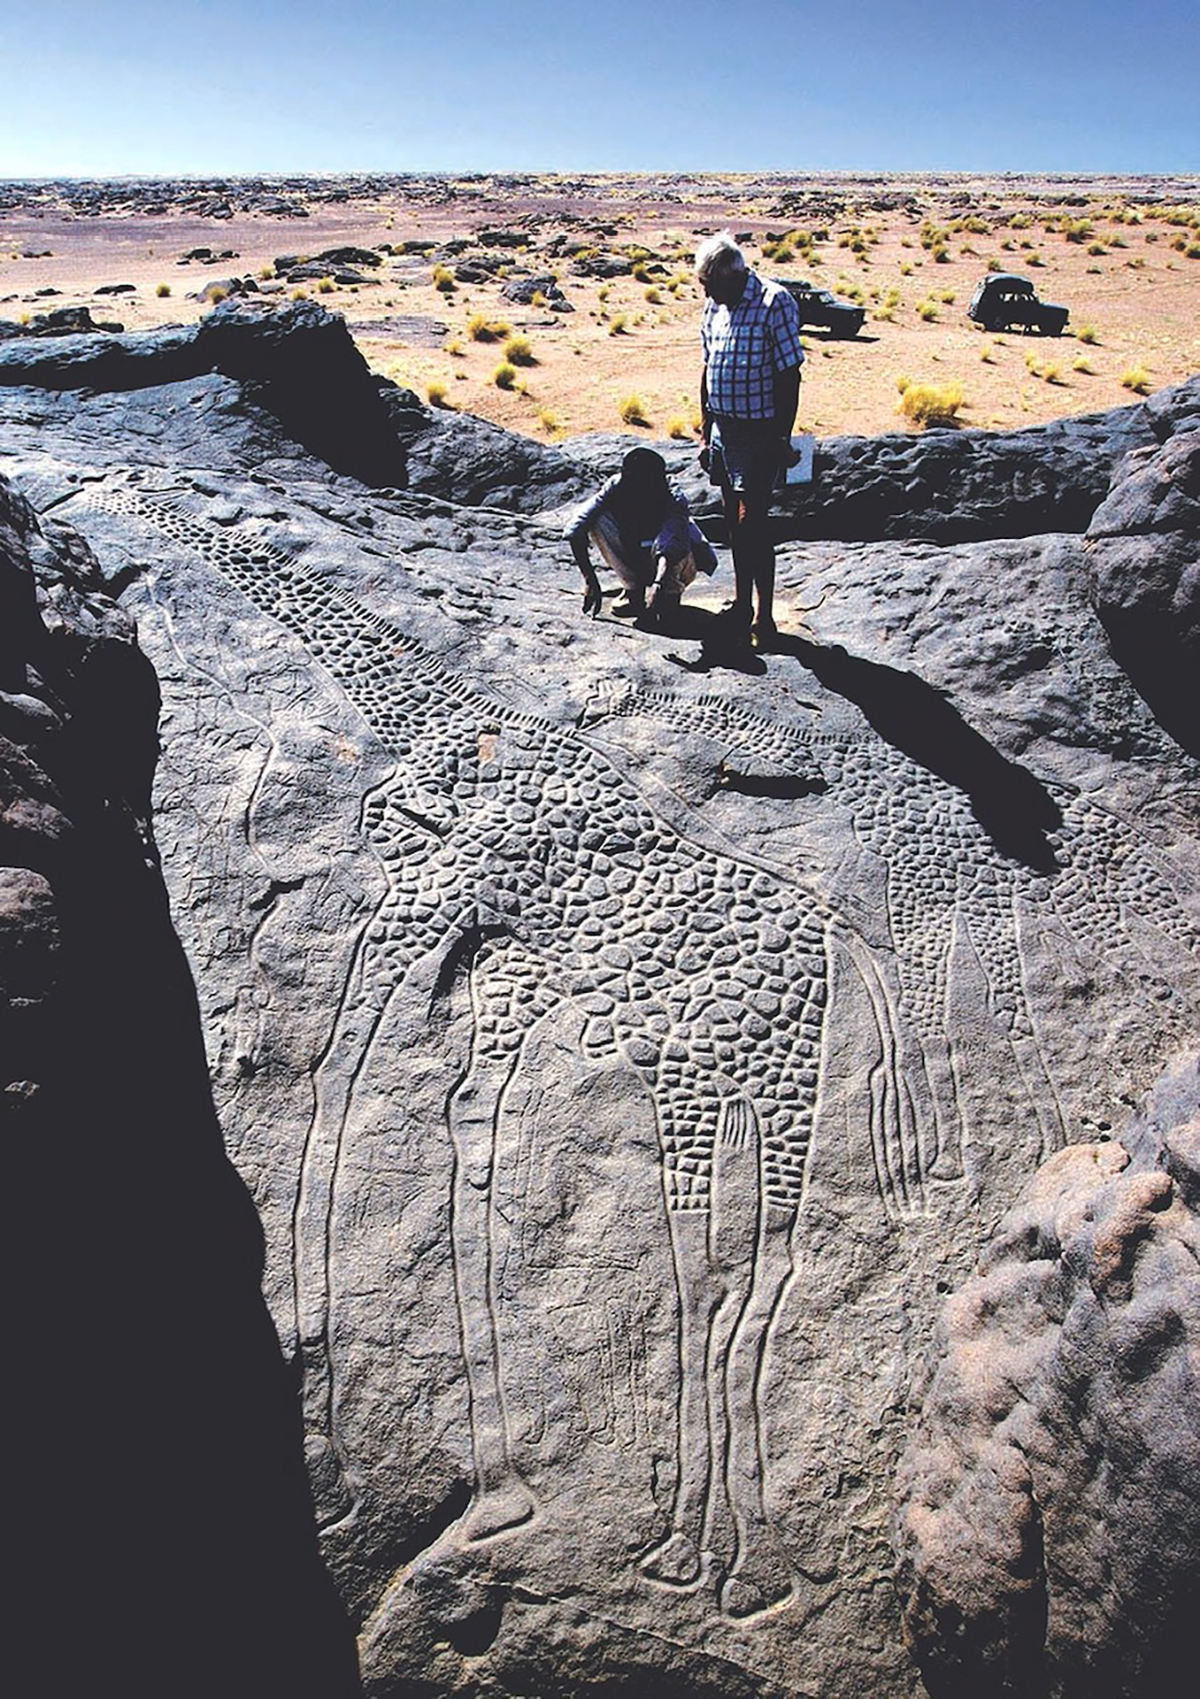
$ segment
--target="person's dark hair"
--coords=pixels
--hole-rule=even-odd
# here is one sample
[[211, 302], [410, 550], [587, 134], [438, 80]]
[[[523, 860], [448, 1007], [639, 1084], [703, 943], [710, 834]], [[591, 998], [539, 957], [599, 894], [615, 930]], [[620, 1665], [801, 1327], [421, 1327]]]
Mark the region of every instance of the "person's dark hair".
[[646, 447], [635, 447], [626, 453], [622, 460], [621, 478], [645, 487], [665, 482], [667, 475], [666, 463], [661, 455]]

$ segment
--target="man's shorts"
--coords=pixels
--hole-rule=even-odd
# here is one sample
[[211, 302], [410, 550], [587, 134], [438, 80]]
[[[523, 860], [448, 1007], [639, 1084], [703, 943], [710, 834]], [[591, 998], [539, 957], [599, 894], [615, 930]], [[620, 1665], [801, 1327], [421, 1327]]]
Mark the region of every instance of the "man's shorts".
[[780, 480], [784, 470], [784, 451], [789, 441], [779, 436], [773, 422], [745, 421], [714, 417], [710, 428], [710, 479], [715, 485], [727, 485], [740, 494], [767, 496]]

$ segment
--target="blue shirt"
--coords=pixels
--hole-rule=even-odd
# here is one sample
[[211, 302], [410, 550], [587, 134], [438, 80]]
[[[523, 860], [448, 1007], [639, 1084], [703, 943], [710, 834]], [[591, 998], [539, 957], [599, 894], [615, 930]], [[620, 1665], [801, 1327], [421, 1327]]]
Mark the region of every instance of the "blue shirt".
[[779, 373], [801, 366], [805, 358], [800, 339], [799, 307], [785, 288], [748, 270], [741, 300], [732, 308], [710, 300], [706, 303], [701, 328], [709, 407], [715, 415], [738, 419], [765, 420], [775, 417], [774, 380]]

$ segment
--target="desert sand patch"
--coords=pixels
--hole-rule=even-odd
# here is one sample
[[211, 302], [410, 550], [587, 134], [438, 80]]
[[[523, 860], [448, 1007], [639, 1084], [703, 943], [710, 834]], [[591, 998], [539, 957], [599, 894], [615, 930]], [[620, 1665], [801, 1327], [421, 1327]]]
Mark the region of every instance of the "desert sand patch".
[[[867, 309], [862, 332], [846, 342], [809, 329], [800, 426], [821, 436], [912, 429], [897, 411], [906, 382], [961, 388], [960, 423], [1001, 429], [1114, 406], [1200, 371], [1200, 179], [742, 178], [545, 178], [317, 180], [199, 184], [0, 185], [0, 316], [17, 320], [65, 306], [88, 306], [96, 319], [135, 329], [196, 320], [226, 285], [281, 299], [303, 294], [344, 315], [372, 368], [430, 400], [546, 440], [594, 430], [628, 429], [644, 436], [690, 438], [697, 422], [698, 335], [702, 296], [691, 275], [692, 252], [706, 233], [731, 227], [763, 275], [810, 280]], [[973, 289], [991, 269], [1030, 277], [1040, 296], [1071, 309], [1063, 337], [981, 332], [965, 315]], [[506, 298], [512, 283], [549, 276], [570, 311]], [[374, 252], [381, 263], [312, 265], [312, 258], [345, 247]], [[280, 274], [279, 260], [310, 261], [300, 282]]]

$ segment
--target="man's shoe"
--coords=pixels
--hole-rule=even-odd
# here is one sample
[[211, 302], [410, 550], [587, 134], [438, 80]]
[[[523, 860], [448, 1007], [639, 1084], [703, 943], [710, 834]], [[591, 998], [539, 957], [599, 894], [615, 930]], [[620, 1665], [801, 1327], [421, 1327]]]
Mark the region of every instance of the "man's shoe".
[[772, 618], [764, 619], [760, 617], [752, 627], [752, 639], [756, 648], [761, 651], [771, 651], [777, 647], [779, 636], [778, 628]]
[[641, 616], [645, 611], [645, 596], [628, 594], [625, 599], [613, 605], [611, 611], [614, 616], [620, 618]]

